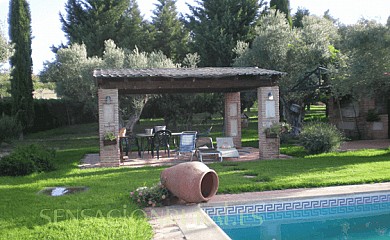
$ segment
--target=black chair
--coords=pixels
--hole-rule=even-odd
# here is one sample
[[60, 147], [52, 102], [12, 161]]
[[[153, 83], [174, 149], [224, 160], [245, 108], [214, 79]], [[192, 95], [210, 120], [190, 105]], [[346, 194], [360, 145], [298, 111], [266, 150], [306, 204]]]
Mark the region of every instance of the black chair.
[[167, 130], [162, 130], [158, 131], [154, 134], [152, 146], [152, 157], [154, 157], [154, 150], [156, 150], [157, 155], [157, 159], [159, 159], [159, 150], [165, 148], [165, 152], [168, 151], [168, 157], [170, 157], [170, 145], [171, 131]]
[[119, 137], [120, 141], [119, 143], [120, 151], [120, 159], [123, 160], [124, 153], [126, 153], [125, 156], [128, 156], [130, 151], [131, 154], [132, 150], [131, 148], [133, 144], [134, 145], [136, 140], [135, 139], [134, 135], [131, 133], [128, 135]]

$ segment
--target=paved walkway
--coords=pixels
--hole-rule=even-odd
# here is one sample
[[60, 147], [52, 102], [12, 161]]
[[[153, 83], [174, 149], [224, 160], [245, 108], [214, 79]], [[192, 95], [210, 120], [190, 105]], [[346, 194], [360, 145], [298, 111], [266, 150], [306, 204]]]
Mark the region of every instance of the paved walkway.
[[390, 146], [390, 139], [380, 139], [378, 140], [363, 140], [351, 141], [345, 142], [341, 145], [340, 150], [345, 151], [349, 150], [366, 149], [374, 149], [389, 148]]
[[[175, 156], [175, 152], [171, 152], [170, 157], [163, 151], [161, 151], [161, 156], [158, 160], [155, 155], [154, 159], [150, 153], [145, 152], [143, 158], [139, 158], [137, 151], [129, 153], [129, 156], [125, 156], [122, 164], [121, 162], [121, 166], [130, 167], [157, 166], [169, 166], [178, 164], [184, 162], [188, 162], [190, 158], [189, 156], [181, 157], [178, 160]], [[351, 141], [343, 143], [340, 148], [341, 151], [345, 151], [361, 149], [373, 149], [390, 148], [390, 139], [383, 139], [381, 140], [367, 140]], [[224, 158], [224, 161], [250, 161], [257, 160], [259, 155], [258, 148], [245, 147], [240, 149], [239, 150], [240, 158]], [[87, 154], [79, 166], [81, 168], [85, 168], [100, 167], [99, 154]], [[209, 163], [218, 161], [216, 159], [205, 159], [204, 163]], [[281, 155], [281, 158], [290, 158], [285, 155]], [[194, 157], [195, 161], [197, 159]]]

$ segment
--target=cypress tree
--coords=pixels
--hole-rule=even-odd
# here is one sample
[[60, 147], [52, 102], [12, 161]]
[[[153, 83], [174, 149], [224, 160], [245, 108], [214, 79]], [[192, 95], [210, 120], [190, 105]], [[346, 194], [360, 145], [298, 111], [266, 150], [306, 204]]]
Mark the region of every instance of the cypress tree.
[[30, 126], [32, 126], [34, 117], [33, 100], [32, 65], [32, 60], [31, 55], [32, 51], [31, 46], [31, 17], [29, 5], [26, 0], [10, 0], [9, 21], [9, 33], [11, 42], [14, 44], [14, 53], [10, 60], [12, 68], [11, 75], [11, 82], [12, 108], [12, 112], [21, 123], [24, 131]]
[[129, 0], [68, 0], [65, 9], [67, 14], [64, 16], [60, 13], [60, 20], [62, 24], [62, 28], [70, 44], [76, 43], [81, 44], [85, 44], [87, 48], [87, 52], [88, 56], [97, 56], [101, 57], [103, 55], [104, 41], [110, 39], [116, 39], [118, 31], [119, 22], [129, 4]]
[[254, 27], [262, 1], [254, 0], [198, 0], [198, 6], [189, 6], [193, 15], [187, 15], [189, 21], [188, 23], [191, 30], [191, 35], [194, 42], [194, 50], [200, 54], [201, 58], [200, 66], [231, 66], [235, 56], [232, 49], [236, 47], [237, 41], [251, 42], [254, 37]]
[[176, 61], [183, 60], [188, 50], [187, 46], [189, 34], [185, 27], [183, 23], [179, 20], [178, 15], [176, 8], [176, 0], [158, 0], [158, 4], [155, 4], [157, 8], [155, 9], [154, 14], [152, 18], [152, 24], [154, 28], [154, 36], [155, 40], [153, 45], [155, 50], [161, 50], [167, 57], [171, 58]]
[[292, 21], [293, 23], [293, 27], [298, 28], [302, 28], [303, 26], [303, 25], [302, 21], [305, 16], [309, 16], [310, 14], [309, 10], [302, 8], [299, 7], [297, 11], [293, 17]]
[[290, 12], [290, 4], [289, 0], [271, 0], [270, 3], [270, 7], [279, 11], [285, 14], [288, 21], [291, 27], [292, 25], [292, 20]]
[[139, 7], [136, 0], [129, 0], [129, 4], [127, 8], [121, 18], [118, 24], [118, 34], [112, 38], [114, 40], [118, 47], [123, 48], [130, 49], [134, 49], [136, 45], [138, 49], [142, 51], [150, 52], [154, 49], [151, 43], [151, 24], [148, 22], [143, 20]]

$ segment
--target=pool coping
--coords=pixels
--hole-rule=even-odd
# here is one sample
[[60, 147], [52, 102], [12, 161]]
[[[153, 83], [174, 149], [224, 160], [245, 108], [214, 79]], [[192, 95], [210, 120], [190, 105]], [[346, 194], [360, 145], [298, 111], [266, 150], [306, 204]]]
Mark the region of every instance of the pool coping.
[[[156, 234], [154, 239], [213, 239], [220, 240], [230, 239], [202, 209], [206, 207], [221, 206], [226, 206], [240, 204], [249, 204], [257, 202], [273, 202], [304, 199], [308, 198], [331, 197], [336, 197], [345, 195], [370, 193], [390, 191], [390, 182], [385, 183], [367, 184], [313, 188], [280, 190], [260, 192], [255, 192], [236, 194], [215, 195], [209, 202], [198, 204], [177, 205], [153, 209], [151, 210], [155, 212], [151, 214], [152, 225], [155, 229]], [[168, 231], [162, 231], [160, 230], [168, 227]]]

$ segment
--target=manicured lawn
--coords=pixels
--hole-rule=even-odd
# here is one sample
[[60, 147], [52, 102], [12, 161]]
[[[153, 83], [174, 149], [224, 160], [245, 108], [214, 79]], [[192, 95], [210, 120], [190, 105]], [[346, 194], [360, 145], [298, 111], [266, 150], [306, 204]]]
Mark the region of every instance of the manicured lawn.
[[[161, 169], [155, 168], [132, 169], [126, 168], [107, 168], [80, 170], [77, 166], [84, 155], [88, 153], [98, 152], [97, 124], [89, 124], [69, 127], [30, 135], [22, 144], [38, 143], [58, 149], [56, 159], [57, 171], [46, 173], [35, 174], [23, 177], [0, 177], [0, 239], [150, 239], [153, 231], [137, 205], [129, 201], [129, 192], [140, 186], [155, 184], [158, 180]], [[36, 193], [46, 187], [55, 187], [57, 186], [87, 186], [89, 190], [77, 194], [54, 197]]]
[[220, 163], [209, 166], [216, 170], [220, 178], [220, 184], [219, 193], [233, 193], [282, 189], [318, 187], [367, 183], [384, 182], [390, 181], [390, 149], [384, 150], [368, 150], [352, 151], [340, 153], [332, 153], [285, 160], [273, 160], [246, 162], [239, 163], [229, 162]]
[[[48, 131], [30, 135], [20, 144], [39, 143], [57, 149], [56, 163], [58, 170], [48, 173], [35, 174], [23, 177], [0, 177], [0, 239], [151, 239], [152, 231], [138, 206], [129, 201], [129, 192], [140, 186], [151, 186], [159, 181], [159, 174], [163, 168], [105, 168], [81, 170], [76, 167], [85, 153], [98, 153], [97, 124], [88, 124]], [[284, 145], [281, 152], [300, 157], [284, 160], [272, 160], [236, 163], [232, 162], [214, 163], [209, 166], [216, 170], [220, 178], [220, 186], [219, 193], [230, 193], [304, 187], [314, 187], [390, 181], [390, 150], [364, 150], [352, 152], [335, 153], [312, 156], [306, 156], [301, 147]], [[86, 186], [90, 189], [85, 192], [57, 197], [52, 197], [36, 193], [43, 188], [56, 186]], [[244, 137], [243, 141], [245, 146], [256, 144], [256, 124], [253, 120], [249, 128], [244, 130]], [[221, 135], [217, 126], [213, 136]], [[151, 123], [141, 123], [140, 128]]]

